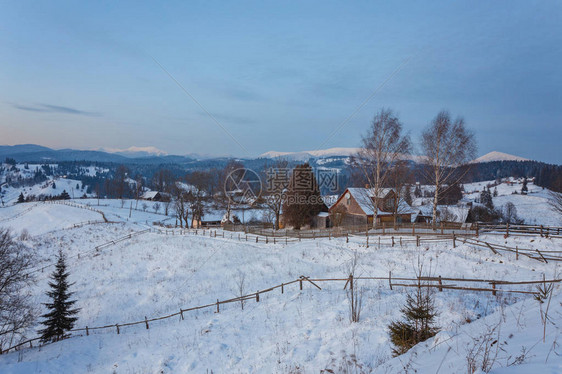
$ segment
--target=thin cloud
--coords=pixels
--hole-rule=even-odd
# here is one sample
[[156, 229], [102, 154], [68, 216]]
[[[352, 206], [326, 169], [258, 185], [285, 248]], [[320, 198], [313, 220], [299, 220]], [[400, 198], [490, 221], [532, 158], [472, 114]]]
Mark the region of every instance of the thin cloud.
[[63, 106], [47, 104], [38, 104], [33, 106], [14, 104], [13, 107], [20, 110], [26, 111], [46, 113], [55, 113], [70, 114], [86, 116], [95, 117], [101, 115], [98, 113], [90, 112], [81, 110], [74, 108]]

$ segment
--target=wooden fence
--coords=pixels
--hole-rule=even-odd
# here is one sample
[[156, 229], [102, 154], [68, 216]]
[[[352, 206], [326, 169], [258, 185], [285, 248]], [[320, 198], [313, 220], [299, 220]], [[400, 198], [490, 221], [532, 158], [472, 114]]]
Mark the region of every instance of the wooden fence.
[[[365, 280], [388, 281], [389, 289], [393, 291], [395, 287], [434, 288], [441, 292], [445, 290], [456, 290], [480, 292], [490, 292], [495, 296], [498, 292], [505, 293], [514, 293], [532, 295], [536, 295], [537, 291], [497, 288], [501, 286], [552, 284], [562, 282], [562, 279], [557, 279], [543, 280], [516, 281], [494, 280], [490, 279], [437, 277], [393, 277], [390, 271], [388, 277], [355, 277], [351, 275], [346, 278], [316, 278], [301, 276], [294, 280], [277, 285], [252, 293], [224, 300], [219, 299], [215, 302], [187, 308], [165, 315], [136, 321], [111, 324], [100, 326], [86, 327], [69, 330], [70, 332], [81, 333], [89, 336], [91, 332], [99, 330], [113, 330], [119, 335], [122, 328], [137, 325], [143, 325], [148, 330], [152, 322], [169, 319], [175, 317], [184, 320], [184, 314], [193, 311], [205, 309], [213, 309], [216, 313], [220, 313], [221, 305], [252, 300], [260, 303], [260, 296], [279, 289], [283, 295], [287, 287], [298, 283], [301, 292], [305, 284], [311, 284], [315, 289], [322, 290], [319, 285], [323, 282], [344, 282], [344, 289], [348, 288], [353, 289], [356, 281]], [[0, 346], [0, 354], [28, 346], [32, 348], [34, 342], [40, 341], [40, 336], [17, 344], [3, 350]], [[466, 283], [486, 284], [487, 286], [462, 285]]]
[[55, 204], [64, 205], [76, 208], [88, 210], [98, 213], [103, 217], [104, 222], [109, 222], [105, 216], [105, 214], [100, 210], [92, 208], [91, 206], [79, 204], [70, 201], [62, 200], [48, 200], [43, 202], [46, 204]]
[[499, 233], [507, 235], [505, 236], [514, 235], [539, 235], [543, 237], [562, 238], [562, 227], [556, 226], [532, 225], [513, 225], [508, 223], [500, 225], [486, 224], [480, 224], [480, 228], [482, 232], [491, 233]]
[[351, 234], [363, 233], [366, 235], [409, 235], [413, 236], [420, 235], [450, 235], [454, 233], [459, 236], [462, 235], [478, 235], [479, 228], [478, 224], [441, 222], [434, 227], [429, 223], [401, 223], [393, 224], [383, 223], [374, 228], [370, 225], [359, 225], [335, 227], [323, 229], [314, 229], [292, 230], [285, 229], [277, 230], [260, 226], [253, 226], [237, 224], [232, 224], [224, 225], [223, 229], [229, 231], [236, 231], [264, 236], [275, 237], [280, 237], [287, 236], [301, 238], [309, 238], [332, 237], [344, 236]]
[[[364, 240], [364, 244], [366, 248], [375, 247], [388, 246], [393, 247], [406, 245], [414, 243], [418, 247], [424, 244], [429, 244], [439, 242], [446, 243], [450, 242], [455, 249], [460, 244], [466, 244], [490, 250], [496, 255], [501, 255], [501, 252], [509, 252], [515, 254], [517, 261], [521, 255], [535, 260], [547, 263], [550, 261], [562, 261], [562, 251], [552, 250], [544, 250], [514, 247], [493, 243], [464, 235], [457, 235], [456, 233], [444, 235], [427, 236], [416, 235], [415, 237], [387, 235], [385, 236], [377, 235], [377, 239], [373, 239], [371, 234], [366, 235], [366, 233], [352, 234], [347, 233], [342, 236], [333, 236], [333, 238], [345, 238], [347, 244], [350, 237], [355, 239]], [[273, 236], [264, 236], [239, 232], [234, 232], [220, 231], [209, 229], [183, 229], [179, 230], [167, 229], [152, 229], [156, 232], [166, 235], [199, 235], [213, 237], [229, 238], [234, 240], [259, 243], [274, 244], [285, 244], [306, 239], [327, 238], [331, 240], [332, 236], [309, 235], [307, 236], [282, 236], [282, 232], [277, 231]]]

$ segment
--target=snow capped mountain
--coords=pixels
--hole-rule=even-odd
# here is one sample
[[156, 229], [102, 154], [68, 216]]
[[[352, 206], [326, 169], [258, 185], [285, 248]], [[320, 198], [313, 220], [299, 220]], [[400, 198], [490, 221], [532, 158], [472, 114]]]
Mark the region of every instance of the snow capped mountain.
[[496, 161], [531, 161], [525, 158], [505, 153], [497, 151], [493, 151], [475, 159], [470, 163], [480, 163]]
[[134, 146], [125, 149], [109, 148], [102, 148], [101, 150], [105, 152], [117, 154], [124, 156], [133, 158], [137, 157], [160, 156], [164, 156], [168, 155], [168, 153], [157, 148], [152, 146], [140, 147]]
[[336, 148], [331, 148], [323, 150], [306, 151], [296, 152], [287, 152], [271, 151], [261, 154], [258, 158], [275, 158], [282, 157], [287, 158], [293, 160], [305, 160], [311, 158], [320, 158], [325, 157], [344, 156], [342, 157], [350, 156], [358, 152], [360, 148], [350, 148], [338, 147]]

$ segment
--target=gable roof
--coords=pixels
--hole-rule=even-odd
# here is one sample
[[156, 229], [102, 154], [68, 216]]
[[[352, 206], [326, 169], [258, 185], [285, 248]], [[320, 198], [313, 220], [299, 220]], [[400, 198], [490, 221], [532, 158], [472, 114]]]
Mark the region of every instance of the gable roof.
[[152, 199], [156, 197], [159, 193], [158, 191], [146, 191], [141, 197], [141, 198], [146, 199]]
[[[334, 206], [349, 192], [364, 213], [369, 216], [374, 214], [374, 208], [372, 198], [374, 196], [374, 192], [372, 188], [366, 188], [348, 187], [332, 207]], [[402, 199], [400, 199], [398, 210], [398, 214], [409, 214], [416, 212]], [[379, 190], [378, 197], [380, 199], [385, 199], [389, 194], [395, 190], [392, 188], [383, 188]], [[385, 212], [378, 210], [377, 215], [386, 215], [393, 214], [390, 212]]]

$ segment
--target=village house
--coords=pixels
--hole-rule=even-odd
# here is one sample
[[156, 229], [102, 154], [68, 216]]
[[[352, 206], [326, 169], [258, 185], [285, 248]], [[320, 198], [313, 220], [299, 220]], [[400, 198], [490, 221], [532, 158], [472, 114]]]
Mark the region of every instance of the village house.
[[142, 194], [141, 199], [151, 201], [162, 201], [162, 195], [160, 192], [156, 191], [147, 191]]
[[395, 189], [389, 188], [384, 188], [379, 191], [376, 213], [374, 207], [374, 193], [372, 188], [347, 188], [334, 204], [329, 208], [330, 216], [333, 216], [332, 222], [340, 222], [341, 225], [353, 225], [368, 224], [372, 225], [376, 216], [377, 223], [393, 223], [395, 218], [397, 223], [406, 222], [411, 222], [411, 217], [414, 212], [412, 209], [403, 199], [397, 198]]

